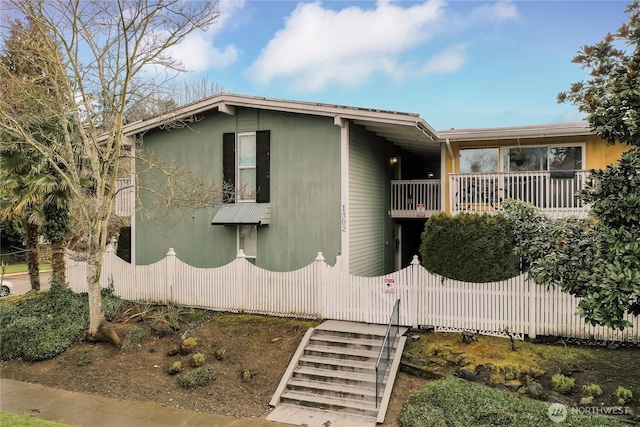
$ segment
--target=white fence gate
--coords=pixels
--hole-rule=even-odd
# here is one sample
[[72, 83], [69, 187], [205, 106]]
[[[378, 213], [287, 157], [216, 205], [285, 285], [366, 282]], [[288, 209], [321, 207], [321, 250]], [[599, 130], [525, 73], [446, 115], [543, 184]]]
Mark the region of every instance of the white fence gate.
[[[135, 266], [120, 259], [111, 244], [107, 247], [101, 274], [101, 287], [113, 284], [115, 293], [126, 300], [173, 304], [222, 311], [257, 313], [284, 317], [321, 318], [380, 324], [386, 324], [396, 299], [401, 299], [400, 324], [407, 326], [430, 326], [438, 330], [472, 330], [487, 334], [505, 335], [506, 330], [517, 337], [545, 335], [593, 339], [607, 341], [640, 342], [640, 317], [626, 316], [633, 326], [621, 332], [600, 326], [589, 326], [576, 313], [578, 299], [557, 289], [547, 289], [528, 280], [522, 275], [503, 281], [484, 283], [461, 282], [431, 273], [424, 269], [415, 257], [411, 265], [399, 271], [380, 277], [363, 277], [353, 276], [344, 271], [339, 257], [335, 266], [327, 266], [320, 252], [313, 263], [296, 271], [274, 272], [257, 267], [247, 261], [241, 251], [233, 262], [218, 268], [197, 268], [181, 262], [171, 248], [165, 258], [151, 265]], [[68, 255], [66, 272], [70, 287], [76, 292], [87, 292], [87, 264]]]

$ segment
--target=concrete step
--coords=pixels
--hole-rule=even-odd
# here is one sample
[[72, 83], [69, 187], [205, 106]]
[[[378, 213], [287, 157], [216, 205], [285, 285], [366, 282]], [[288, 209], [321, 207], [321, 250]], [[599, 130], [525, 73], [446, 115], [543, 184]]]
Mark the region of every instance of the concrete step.
[[367, 338], [347, 337], [335, 335], [323, 334], [315, 334], [310, 339], [310, 344], [315, 345], [320, 345], [342, 347], [367, 350], [379, 351], [383, 343], [384, 337], [380, 337], [376, 339]]
[[[272, 420], [290, 421], [288, 417], [278, 412], [278, 406], [303, 408], [307, 411], [321, 411], [331, 413], [341, 413], [352, 417], [356, 416], [379, 423], [383, 423], [391, 390], [385, 386], [389, 382], [393, 383], [399, 364], [399, 358], [406, 338], [394, 337], [394, 345], [384, 378], [376, 397], [376, 375], [375, 366], [383, 344], [387, 328], [383, 325], [357, 324], [353, 322], [327, 321], [318, 327], [307, 332], [282, 379], [270, 404], [275, 407]], [[406, 328], [402, 328], [401, 334], [406, 333]]]
[[366, 402], [361, 400], [335, 397], [288, 390], [281, 394], [281, 402], [286, 403], [333, 411], [337, 411], [366, 416], [376, 417], [378, 413], [375, 402]]
[[353, 386], [345, 384], [335, 384], [326, 382], [314, 381], [297, 378], [292, 378], [287, 385], [287, 390], [327, 396], [366, 401], [375, 403], [376, 395], [375, 387], [365, 387]]
[[380, 333], [376, 332], [367, 332], [349, 331], [333, 330], [316, 328], [314, 336], [323, 336], [327, 335], [336, 337], [349, 338], [364, 339], [377, 340], [382, 341], [386, 333], [386, 329]]
[[353, 349], [339, 347], [315, 345], [309, 344], [304, 351], [304, 355], [349, 360], [365, 362], [373, 362], [374, 365], [378, 357], [380, 351]]
[[328, 358], [319, 356], [303, 355], [299, 360], [299, 366], [303, 366], [334, 371], [354, 372], [359, 373], [375, 375], [375, 363], [343, 359]]
[[371, 388], [375, 389], [376, 379], [375, 375], [340, 371], [334, 371], [323, 369], [319, 369], [307, 367], [299, 367], [294, 370], [292, 378], [301, 379], [312, 381], [324, 382], [334, 384], [344, 384], [354, 386]]

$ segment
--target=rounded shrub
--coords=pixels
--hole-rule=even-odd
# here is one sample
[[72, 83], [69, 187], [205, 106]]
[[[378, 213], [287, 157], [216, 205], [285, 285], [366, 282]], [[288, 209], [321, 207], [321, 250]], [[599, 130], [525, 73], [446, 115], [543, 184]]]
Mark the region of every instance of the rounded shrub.
[[2, 341], [0, 348], [0, 358], [4, 360], [20, 358], [29, 361], [42, 360], [52, 358], [66, 350], [80, 335], [88, 325], [88, 302], [86, 294], [76, 294], [70, 290], [53, 283], [49, 291], [40, 293], [14, 302], [0, 304], [0, 334]]
[[180, 377], [179, 380], [179, 385], [184, 388], [193, 388], [203, 386], [208, 384], [215, 379], [215, 372], [213, 368], [208, 366], [205, 366], [198, 368], [191, 372]]
[[513, 248], [511, 224], [501, 215], [477, 214], [462, 213], [453, 217], [443, 213], [431, 216], [425, 224], [420, 251], [424, 267], [431, 272], [453, 279], [470, 282], [486, 282], [503, 280], [518, 275], [517, 263], [513, 253]]
[[190, 362], [192, 367], [200, 367], [204, 365], [205, 361], [205, 355], [202, 353], [195, 353], [192, 357]]
[[180, 349], [181, 354], [185, 355], [190, 353], [195, 349], [198, 344], [198, 339], [195, 337], [190, 337], [185, 339], [181, 342]]
[[582, 388], [582, 392], [583, 396], [587, 397], [591, 396], [592, 397], [596, 397], [601, 396], [603, 392], [601, 388], [598, 384], [590, 384], [588, 385], [584, 385]]
[[616, 401], [618, 405], [623, 405], [633, 398], [633, 394], [632, 391], [622, 386], [619, 386], [616, 391], [615, 396], [616, 394]]
[[562, 374], [556, 374], [552, 376], [551, 383], [552, 387], [555, 391], [563, 394], [567, 394], [571, 392], [575, 385], [575, 381], [573, 378], [567, 377]]

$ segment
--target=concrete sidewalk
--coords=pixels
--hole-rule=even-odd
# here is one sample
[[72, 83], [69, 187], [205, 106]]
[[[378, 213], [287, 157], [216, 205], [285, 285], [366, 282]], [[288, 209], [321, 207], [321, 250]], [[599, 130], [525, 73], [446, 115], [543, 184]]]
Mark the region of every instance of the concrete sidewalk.
[[[72, 426], [85, 427], [174, 427], [178, 426], [237, 427], [282, 427], [291, 425], [259, 419], [248, 419], [202, 413], [167, 407], [154, 403], [135, 401], [127, 401], [45, 387], [38, 384], [16, 381], [2, 378], [0, 382], [0, 410], [21, 415], [31, 416]], [[1, 417], [0, 425], [3, 425]]]

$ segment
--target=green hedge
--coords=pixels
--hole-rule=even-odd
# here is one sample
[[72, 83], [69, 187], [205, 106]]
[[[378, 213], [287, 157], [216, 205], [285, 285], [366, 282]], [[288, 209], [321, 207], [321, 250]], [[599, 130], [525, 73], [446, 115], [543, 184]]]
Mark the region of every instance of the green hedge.
[[501, 215], [477, 214], [463, 213], [453, 217], [443, 213], [433, 216], [426, 222], [420, 250], [424, 267], [431, 272], [453, 279], [471, 282], [485, 282], [502, 280], [515, 276], [519, 273], [517, 267], [517, 259], [513, 254], [512, 232], [510, 223]]
[[585, 416], [568, 408], [566, 422], [554, 423], [549, 416], [549, 408], [550, 404], [509, 393], [457, 378], [446, 378], [441, 380], [428, 382], [410, 398], [401, 415], [400, 422], [401, 427], [436, 427], [465, 426], [490, 427], [500, 426], [543, 427], [568, 426], [579, 427], [623, 427], [624, 423], [597, 416]]

